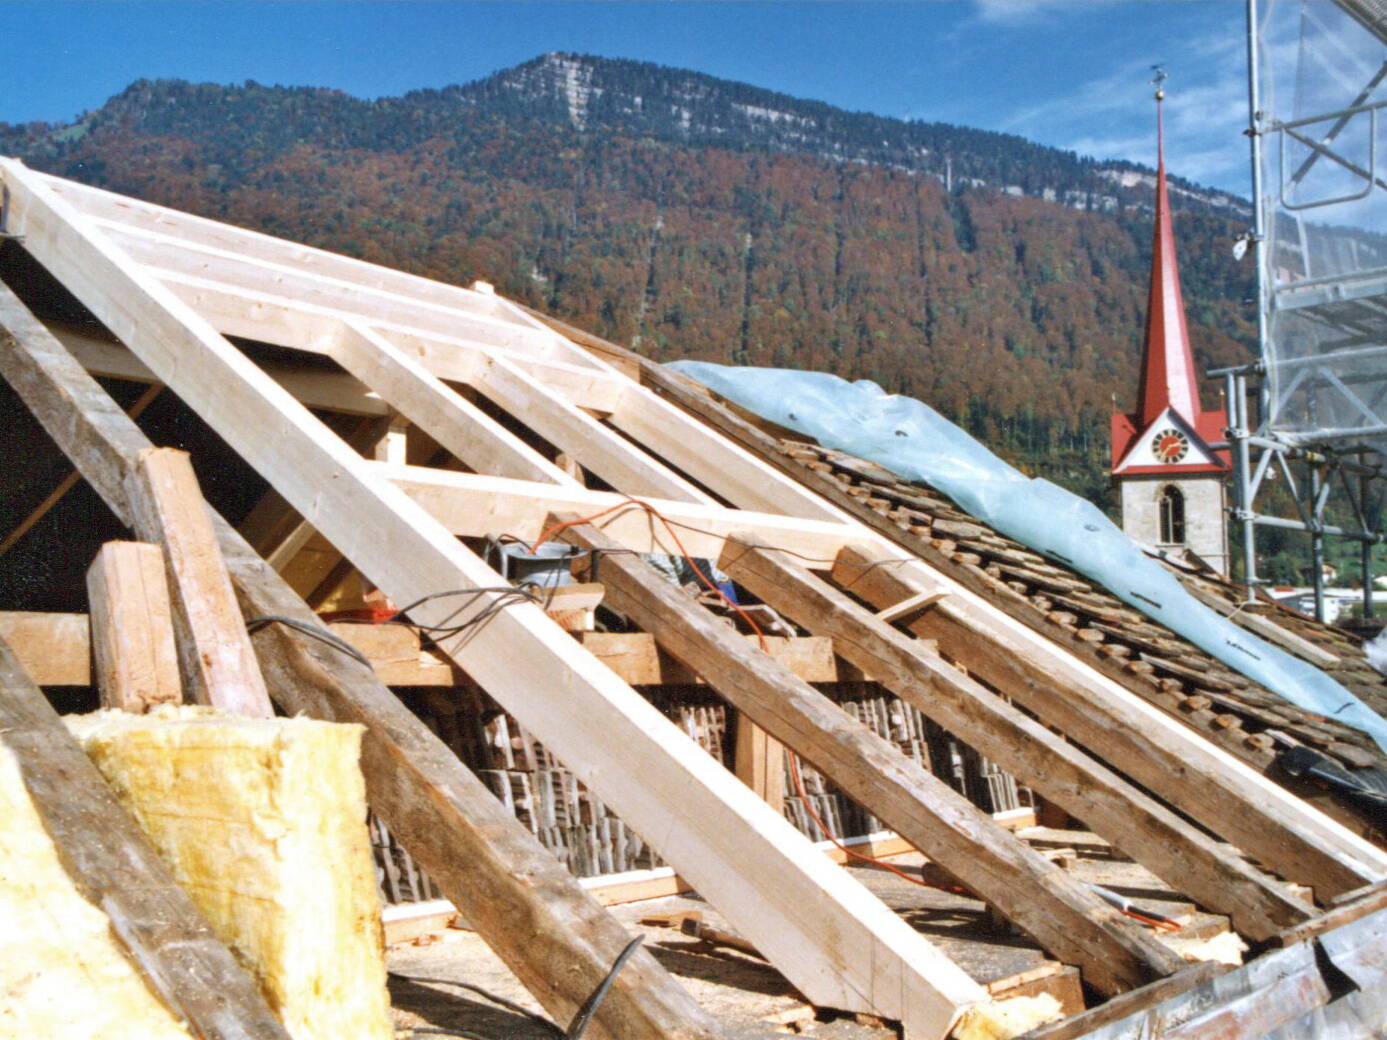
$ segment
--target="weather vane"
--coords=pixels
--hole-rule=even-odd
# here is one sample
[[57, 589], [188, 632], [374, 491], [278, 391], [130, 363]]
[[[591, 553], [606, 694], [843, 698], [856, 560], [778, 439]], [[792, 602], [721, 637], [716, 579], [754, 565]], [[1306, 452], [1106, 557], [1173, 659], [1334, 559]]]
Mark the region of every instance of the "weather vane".
[[1168, 79], [1168, 75], [1160, 64], [1155, 64], [1150, 67], [1153, 73], [1150, 82], [1156, 85], [1155, 99], [1159, 102], [1164, 100], [1165, 94], [1163, 84]]

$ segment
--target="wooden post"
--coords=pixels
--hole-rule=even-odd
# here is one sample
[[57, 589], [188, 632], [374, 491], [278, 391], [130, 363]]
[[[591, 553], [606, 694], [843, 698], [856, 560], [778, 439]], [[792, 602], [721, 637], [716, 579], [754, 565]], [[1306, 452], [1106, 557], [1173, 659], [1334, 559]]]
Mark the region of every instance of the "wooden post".
[[734, 755], [735, 757], [735, 775], [778, 812], [783, 812], [785, 793], [785, 747], [744, 714], [737, 712]]
[[[271, 625], [255, 636], [256, 647], [274, 695], [286, 712], [367, 726], [361, 759], [371, 805], [489, 945], [555, 1019], [566, 1022], [605, 976], [631, 936], [492, 795], [482, 782], [362, 664], [319, 641], [281, 625]], [[126, 479], [149, 442], [101, 388], [7, 288], [0, 286], [0, 371], [68, 457], [125, 523], [135, 519]], [[652, 1040], [715, 1040], [721, 1030], [649, 953], [641, 950], [626, 964], [599, 1010], [591, 1032], [594, 1038], [648, 1037]], [[302, 624], [318, 624], [304, 602], [221, 517], [215, 517], [215, 533], [244, 608], [256, 615], [290, 616]]]
[[289, 1034], [270, 1011], [258, 989], [172, 877], [138, 825], [121, 806], [95, 768], [4, 641], [0, 639], [0, 741], [15, 756], [33, 802], [71, 879], [87, 899], [110, 916], [114, 933], [155, 993], [204, 1040], [289, 1040]]
[[102, 706], [142, 714], [159, 703], [179, 703], [183, 698], [163, 552], [156, 544], [132, 542], [108, 542], [102, 547], [87, 574], [95, 676]]
[[162, 544], [175, 611], [175, 626], [185, 685], [194, 701], [243, 715], [272, 718], [274, 712], [208, 516], [208, 511], [186, 453], [172, 449], [149, 448], [141, 452], [134, 473], [127, 478], [135, 528], [145, 540]]

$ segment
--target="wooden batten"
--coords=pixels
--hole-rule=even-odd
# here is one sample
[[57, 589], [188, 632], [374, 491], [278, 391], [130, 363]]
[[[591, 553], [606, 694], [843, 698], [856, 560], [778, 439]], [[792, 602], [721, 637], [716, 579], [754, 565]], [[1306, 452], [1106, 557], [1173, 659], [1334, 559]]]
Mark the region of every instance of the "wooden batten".
[[143, 714], [155, 705], [182, 702], [182, 689], [163, 552], [157, 544], [132, 542], [108, 542], [102, 548], [87, 573], [95, 680], [102, 706]]

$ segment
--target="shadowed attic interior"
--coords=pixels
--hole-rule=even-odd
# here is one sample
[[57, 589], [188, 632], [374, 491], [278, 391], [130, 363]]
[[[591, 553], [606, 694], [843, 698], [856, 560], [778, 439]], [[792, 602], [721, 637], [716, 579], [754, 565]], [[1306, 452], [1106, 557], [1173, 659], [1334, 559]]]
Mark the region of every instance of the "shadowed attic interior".
[[[372, 660], [353, 712], [369, 726], [365, 761], [379, 876], [388, 903], [447, 897], [523, 982], [552, 972], [561, 951], [523, 948], [486, 902], [479, 874], [461, 878], [449, 842], [464, 829], [418, 827], [416, 800], [464, 763], [518, 822], [509, 840], [543, 844], [605, 901], [694, 889], [706, 897], [713, 933], [736, 933], [813, 1005], [903, 1022], [908, 1035], [942, 1035], [979, 1021], [1022, 988], [1054, 991], [1065, 1011], [1216, 985], [1208, 963], [1189, 969], [1154, 932], [1117, 912], [1088, 883], [1128, 887], [1144, 909], [1192, 917], [1185, 927], [1205, 937], [1231, 926], [1263, 957], [1310, 957], [1314, 939], [1278, 942], [1288, 929], [1329, 928], [1387, 875], [1377, 818], [1354, 801], [1276, 773], [1275, 758], [1290, 743], [1308, 744], [1364, 776], [1382, 759], [1350, 730], [1307, 716], [1205, 659], [1064, 569], [987, 530], [928, 489], [903, 485], [879, 468], [806, 444], [783, 444], [690, 385], [630, 355], [562, 328], [562, 335], [486, 292], [449, 289], [42, 177], [7, 162], [12, 231], [0, 275], [124, 407], [140, 400], [149, 379], [169, 386], [143, 406], [138, 427], [154, 443], [188, 450], [211, 507], [254, 541], [290, 586], [274, 595], [358, 614], [494, 579], [486, 540], [531, 543], [562, 523], [551, 539], [574, 548], [580, 590], [601, 586], [597, 617], [607, 631], [584, 631], [595, 591], [579, 608], [484, 595], [493, 616], [458, 633], [453, 607], [409, 613], [416, 626], [337, 624], [333, 630]], [[119, 500], [110, 474], [80, 482], [0, 558], [0, 606], [7, 611], [86, 613], [85, 573], [102, 542], [130, 537], [102, 500]], [[11, 531], [64, 479], [67, 457], [83, 457], [59, 400], [34, 388], [56, 378], [60, 347], [6, 321], [9, 410], [24, 451], [6, 453], [4, 531]], [[613, 1035], [679, 1035], [678, 1026], [631, 1034], [629, 1016], [665, 993], [660, 963], [693, 981], [716, 939], [661, 950], [630, 979], [600, 1025]], [[688, 596], [634, 554], [688, 555], [718, 563], [737, 584], [739, 602], [770, 608], [719, 611]], [[902, 863], [943, 888], [921, 889], [877, 868], [840, 871], [813, 844], [825, 828], [840, 841], [891, 829], [867, 843], [877, 857], [911, 848]], [[288, 712], [340, 714], [329, 695], [313, 710], [266, 660], [267, 645], [302, 637], [267, 626], [254, 637], [272, 696]], [[1303, 626], [1296, 636], [1381, 697], [1353, 643]], [[89, 675], [33, 676], [64, 711], [96, 705]], [[1315, 989], [1319, 1004], [1270, 997], [1281, 1026], [1329, 1006], [1361, 1014], [1352, 994]], [[271, 581], [222, 540], [244, 610], [254, 583]], [[312, 405], [327, 427], [306, 424], [262, 374], [279, 375]], [[593, 986], [557, 996], [529, 986], [553, 1017]], [[407, 707], [419, 753], [438, 769], [417, 769], [396, 707]], [[1060, 828], [1012, 831], [1033, 805]], [[314, 646], [330, 669], [360, 668], [338, 649]], [[305, 530], [270, 489], [315, 514]], [[393, 771], [413, 768], [405, 793], [386, 795]], [[764, 1022], [718, 1023], [705, 1029], [761, 1028]]]

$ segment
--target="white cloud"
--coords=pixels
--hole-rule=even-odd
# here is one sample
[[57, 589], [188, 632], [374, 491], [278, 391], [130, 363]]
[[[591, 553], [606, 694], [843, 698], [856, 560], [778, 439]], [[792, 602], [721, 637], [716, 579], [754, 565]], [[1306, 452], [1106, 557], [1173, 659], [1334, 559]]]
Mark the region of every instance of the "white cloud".
[[[1188, 41], [1182, 61], [1165, 65], [1171, 77], [1166, 86], [1165, 123], [1167, 164], [1172, 173], [1194, 181], [1246, 192], [1247, 146], [1243, 132], [1247, 123], [1247, 88], [1243, 45], [1237, 33]], [[1145, 69], [1128, 67], [1110, 69], [1078, 85], [1064, 96], [1048, 99], [1010, 117], [1002, 128], [1025, 136], [1040, 137], [1081, 154], [1101, 159], [1121, 159], [1153, 167], [1156, 158], [1153, 89]], [[1162, 57], [1152, 49], [1151, 62]]]

